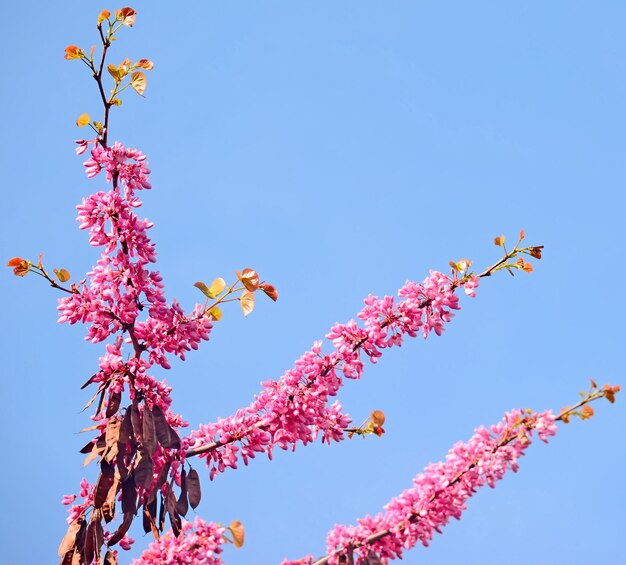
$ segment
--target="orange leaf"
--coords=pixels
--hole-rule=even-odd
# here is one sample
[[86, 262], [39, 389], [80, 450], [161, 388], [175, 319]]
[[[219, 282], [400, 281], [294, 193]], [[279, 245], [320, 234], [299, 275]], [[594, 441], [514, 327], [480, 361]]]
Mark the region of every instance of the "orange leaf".
[[240, 521], [236, 520], [230, 524], [229, 529], [232, 535], [234, 544], [237, 549], [243, 547], [245, 534], [243, 525]]
[[531, 263], [525, 262], [523, 264], [523, 269], [524, 271], [529, 273], [533, 272], [533, 266]]
[[84, 113], [80, 115], [76, 121], [76, 125], [79, 127], [82, 127], [86, 125], [90, 122], [90, 118], [89, 114]]
[[244, 286], [248, 291], [253, 292], [259, 287], [259, 277], [256, 271], [253, 270], [253, 269], [245, 268], [242, 273], [238, 275]]
[[276, 302], [278, 298], [278, 292], [276, 288], [272, 285], [270, 284], [262, 284], [259, 288], [269, 297], [274, 301]]
[[30, 262], [26, 260], [16, 257], [8, 260], [7, 266], [14, 267], [13, 271], [16, 276], [24, 277], [29, 271], [30, 267]]
[[116, 10], [116, 19], [120, 21], [124, 25], [130, 27], [134, 26], [136, 15], [136, 11], [129, 7], [125, 7], [120, 10]]
[[594, 415], [594, 411], [592, 407], [588, 404], [582, 407], [582, 419], [585, 420], [590, 418]]
[[385, 421], [385, 417], [384, 413], [380, 410], [376, 410], [371, 413], [371, 419], [374, 424], [379, 427], [383, 425]]
[[497, 246], [501, 246], [503, 245], [505, 240], [505, 236], [501, 235], [503, 236], [498, 236], [494, 238], [494, 244]]
[[147, 59], [140, 59], [135, 65], [136, 67], [145, 69], [145, 70], [149, 71], [153, 69], [154, 65], [152, 61]]
[[243, 313], [246, 317], [253, 311], [255, 302], [254, 295], [253, 293], [247, 290], [244, 290], [240, 298], [240, 305]]
[[521, 229], [520, 232], [519, 236], [520, 240], [523, 240], [525, 237], [525, 233], [524, 229]]
[[98, 28], [104, 20], [108, 20], [110, 16], [110, 12], [105, 9], [99, 14], [97, 22]]
[[65, 54], [64, 58], [68, 60], [76, 59], [80, 59], [85, 57], [83, 50], [78, 47], [74, 45], [70, 45], [65, 48]]
[[131, 74], [131, 85], [133, 88], [139, 95], [143, 95], [145, 91], [147, 85], [147, 81], [144, 73], [138, 71]]
[[65, 269], [54, 269], [54, 273], [55, 273], [59, 281], [63, 283], [66, 282], [70, 279], [70, 273]]

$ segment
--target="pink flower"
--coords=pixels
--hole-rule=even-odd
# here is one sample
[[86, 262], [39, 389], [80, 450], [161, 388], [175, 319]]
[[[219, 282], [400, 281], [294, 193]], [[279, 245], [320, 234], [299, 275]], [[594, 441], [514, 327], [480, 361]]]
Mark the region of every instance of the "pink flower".
[[73, 503], [76, 500], [77, 496], [78, 495], [73, 494], [71, 495], [64, 495], [62, 499], [62, 504], [65, 505], [69, 505]]

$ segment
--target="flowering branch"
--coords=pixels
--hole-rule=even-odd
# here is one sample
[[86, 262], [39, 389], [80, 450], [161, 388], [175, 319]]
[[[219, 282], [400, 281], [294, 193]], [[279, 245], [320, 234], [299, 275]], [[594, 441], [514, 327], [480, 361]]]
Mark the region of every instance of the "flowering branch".
[[316, 560], [309, 556], [296, 561], [285, 561], [282, 565], [333, 565], [353, 563], [356, 553], [359, 565], [382, 563], [380, 559], [402, 558], [403, 549], [411, 549], [418, 541], [427, 547], [434, 531], [446, 525], [451, 517], [460, 519], [466, 500], [485, 484], [493, 488], [496, 481], [502, 478], [508, 469], [518, 471], [517, 461], [531, 442], [531, 436], [535, 432], [544, 443], [557, 432], [555, 422], [567, 423], [574, 415], [586, 420], [594, 414], [589, 403], [606, 397], [612, 404], [621, 387], [606, 385], [599, 389], [593, 380], [591, 388], [576, 405], [563, 409], [557, 417], [551, 412], [535, 413], [529, 410], [517, 410], [506, 414], [503, 421], [487, 429], [480, 427], [466, 445], [459, 442], [449, 452], [445, 462], [431, 465], [413, 479], [413, 486], [385, 505], [385, 513], [360, 519], [357, 527], [336, 526], [327, 537], [328, 554]]

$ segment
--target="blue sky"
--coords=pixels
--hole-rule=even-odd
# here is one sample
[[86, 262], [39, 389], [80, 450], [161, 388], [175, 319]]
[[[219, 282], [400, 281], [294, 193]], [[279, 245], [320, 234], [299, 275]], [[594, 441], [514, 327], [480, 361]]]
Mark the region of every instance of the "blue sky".
[[[337, 321], [352, 319], [368, 292], [383, 295], [465, 256], [484, 267], [499, 258], [492, 237], [525, 229], [529, 242], [547, 246], [533, 275], [486, 279], [440, 338], [410, 340], [342, 389], [340, 400], [357, 422], [375, 408], [387, 414], [384, 437], [297, 449], [205, 482], [200, 516], [225, 523], [238, 518], [247, 527], [246, 547], [225, 552], [227, 564], [278, 563], [282, 558], [323, 553], [325, 533], [335, 524], [376, 512], [428, 463], [442, 459], [450, 446], [513, 407], [554, 408], [573, 403], [590, 378], [623, 385], [623, 246], [626, 112], [626, 6], [621, 2], [423, 2], [323, 1], [197, 2], [177, 7], [165, 2], [137, 2], [137, 26], [123, 32], [110, 60], [147, 57], [155, 61], [144, 100], [129, 91], [111, 119], [111, 137], [148, 153], [154, 190], [143, 195], [168, 295], [190, 307], [200, 294], [192, 285], [251, 266], [280, 289], [279, 303], [264, 302], [245, 320], [235, 307], [226, 310], [209, 343], [165, 375], [174, 387], [175, 408], [194, 425], [228, 415], [251, 400], [262, 380], [278, 377]], [[64, 46], [96, 44], [95, 17], [107, 3], [71, 1], [55, 6], [39, 1], [5, 5], [0, 57], [3, 69], [1, 91], [3, 215], [0, 231], [1, 257], [45, 255], [50, 266], [64, 266], [79, 280], [98, 257], [74, 222], [76, 202], [104, 186], [102, 177], [88, 182], [72, 147], [79, 113], [100, 113], [96, 88], [82, 64], [63, 60]], [[3, 558], [8, 563], [52, 563], [65, 528], [61, 494], [73, 492], [85, 471], [78, 451], [87, 439], [75, 433], [90, 422], [81, 409], [89, 395], [78, 388], [94, 371], [104, 347], [83, 342], [83, 329], [56, 325], [56, 293], [32, 277], [16, 280], [6, 268], [0, 279], [4, 302], [2, 386], [5, 403], [0, 417], [6, 459], [1, 471], [6, 509], [0, 518]], [[475, 496], [462, 520], [452, 524], [428, 547], [407, 552], [404, 563], [624, 563], [625, 399], [595, 404], [596, 418], [563, 427], [550, 445], [532, 445], [518, 474]], [[137, 547], [150, 541], [136, 531]]]

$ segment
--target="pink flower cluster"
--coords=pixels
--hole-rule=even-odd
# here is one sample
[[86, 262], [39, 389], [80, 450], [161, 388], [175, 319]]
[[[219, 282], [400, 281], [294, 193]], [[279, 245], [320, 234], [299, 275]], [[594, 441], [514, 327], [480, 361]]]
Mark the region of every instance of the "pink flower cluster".
[[[136, 190], [150, 188], [145, 155], [135, 149], [127, 149], [117, 142], [107, 149], [96, 144], [85, 164], [88, 177], [96, 176], [102, 169], [106, 171], [107, 181], [112, 182], [113, 188], [107, 192], [99, 192], [88, 197], [77, 207], [80, 229], [89, 229], [91, 246], [105, 247], [96, 265], [88, 275], [89, 285], [83, 285], [73, 294], [59, 301], [59, 322], [73, 324], [79, 322], [89, 325], [87, 339], [95, 343], [105, 340], [112, 334], [132, 330], [147, 352], [150, 365], [155, 364], [170, 368], [167, 354], [172, 353], [184, 359], [185, 352], [197, 348], [201, 340], [208, 340], [212, 325], [210, 319], [201, 315], [202, 308], [199, 304], [188, 316], [174, 300], [171, 306], [167, 304], [163, 290], [162, 278], [158, 272], [148, 269], [147, 265], [156, 261], [155, 247], [147, 234], [153, 223], [138, 218], [134, 210], [141, 206], [141, 202], [135, 195]], [[141, 312], [147, 309], [148, 316], [139, 320]]]
[[[148, 373], [153, 365], [170, 368], [168, 356], [172, 354], [184, 359], [187, 351], [198, 348], [200, 342], [209, 339], [212, 323], [199, 304], [187, 315], [176, 301], [168, 304], [159, 272], [149, 268], [156, 260], [156, 249], [147, 233], [153, 224], [137, 216], [136, 211], [142, 204], [135, 191], [151, 188], [145, 155], [135, 149], [128, 149], [116, 142], [112, 147], [105, 147], [95, 144], [90, 159], [84, 163], [88, 177], [94, 177], [104, 170], [112, 189], [91, 194], [77, 206], [79, 227], [88, 231], [90, 245], [101, 248], [101, 255], [85, 281], [72, 285], [72, 293], [58, 301], [59, 322], [73, 324], [80, 322], [88, 326], [86, 339], [98, 343], [115, 336], [115, 340], [106, 345], [106, 352], [100, 360], [100, 369], [88, 383], [107, 383], [108, 396], [92, 419], [99, 422], [99, 432], [105, 431], [107, 424], [106, 410], [113, 394], [122, 394], [127, 384], [131, 401], [138, 396], [150, 407], [157, 403], [165, 413], [170, 425], [177, 428], [187, 425], [180, 416], [171, 412], [170, 388], [165, 381], [158, 381]], [[70, 520], [74, 520], [94, 502], [92, 495], [90, 500], [70, 508]], [[159, 447], [155, 456], [155, 470], [172, 456]], [[132, 354], [123, 351], [124, 343], [132, 345]], [[178, 465], [172, 465], [172, 475], [178, 479]], [[69, 497], [63, 501], [69, 503]]]
[[[429, 465], [424, 471], [413, 479], [413, 486], [389, 502], [385, 507], [385, 512], [372, 517], [368, 516], [358, 520], [358, 526], [337, 525], [327, 536], [327, 549], [330, 565], [337, 565], [341, 554], [349, 547], [355, 548], [355, 556], [366, 557], [369, 550], [375, 552], [385, 564], [387, 559], [402, 558], [402, 553], [420, 543], [427, 547], [434, 532], [439, 532], [453, 518], [460, 519], [467, 501], [478, 489], [486, 484], [493, 488], [509, 469], [516, 472], [518, 468], [518, 460], [530, 444], [533, 432], [544, 442], [556, 433], [555, 415], [550, 411], [530, 414], [520, 409], [506, 414], [501, 422], [488, 428], [480, 427], [467, 443], [459, 442], [452, 447], [444, 462]], [[306, 565], [313, 562], [310, 556], [297, 561], [287, 561], [282, 565]]]
[[405, 334], [414, 337], [420, 330], [425, 338], [433, 331], [440, 336], [445, 322], [450, 321], [459, 306], [453, 279], [434, 270], [422, 284], [407, 281], [398, 294], [403, 300], [396, 302], [390, 295], [380, 299], [370, 295], [357, 318], [363, 321], [363, 327], [353, 320], [345, 324], [336, 324], [326, 337], [335, 346], [331, 354], [322, 354], [322, 342], [317, 342], [278, 381], [270, 380], [262, 384], [264, 388], [252, 403], [232, 416], [207, 425], [202, 425], [185, 439], [185, 448], [191, 450], [212, 444], [211, 449], [200, 456], [207, 458], [211, 479], [228, 467], [236, 468], [240, 455], [245, 464], [258, 453], [267, 453], [271, 458], [274, 447], [295, 450], [298, 441], [305, 445], [321, 434], [323, 442], [340, 441], [345, 437], [343, 431], [352, 421], [343, 413], [339, 402], [329, 403], [343, 384], [343, 377], [360, 379], [364, 368], [361, 351], [375, 364], [384, 349], [401, 345]]
[[219, 565], [223, 562], [219, 555], [222, 551], [222, 545], [226, 543], [224, 535], [225, 529], [212, 523], [208, 523], [197, 517], [194, 522], [183, 522], [182, 533], [177, 539], [170, 531], [151, 544], [147, 550], [137, 559], [133, 561], [133, 565]]
[[[86, 509], [93, 505], [94, 491], [95, 486], [91, 484], [84, 478], [80, 481], [80, 496], [83, 500], [80, 504], [72, 505], [69, 509], [67, 520], [68, 524], [72, 523], [86, 511]], [[74, 494], [70, 495], [63, 495], [62, 504], [67, 505], [71, 505], [76, 500], [77, 496]]]

